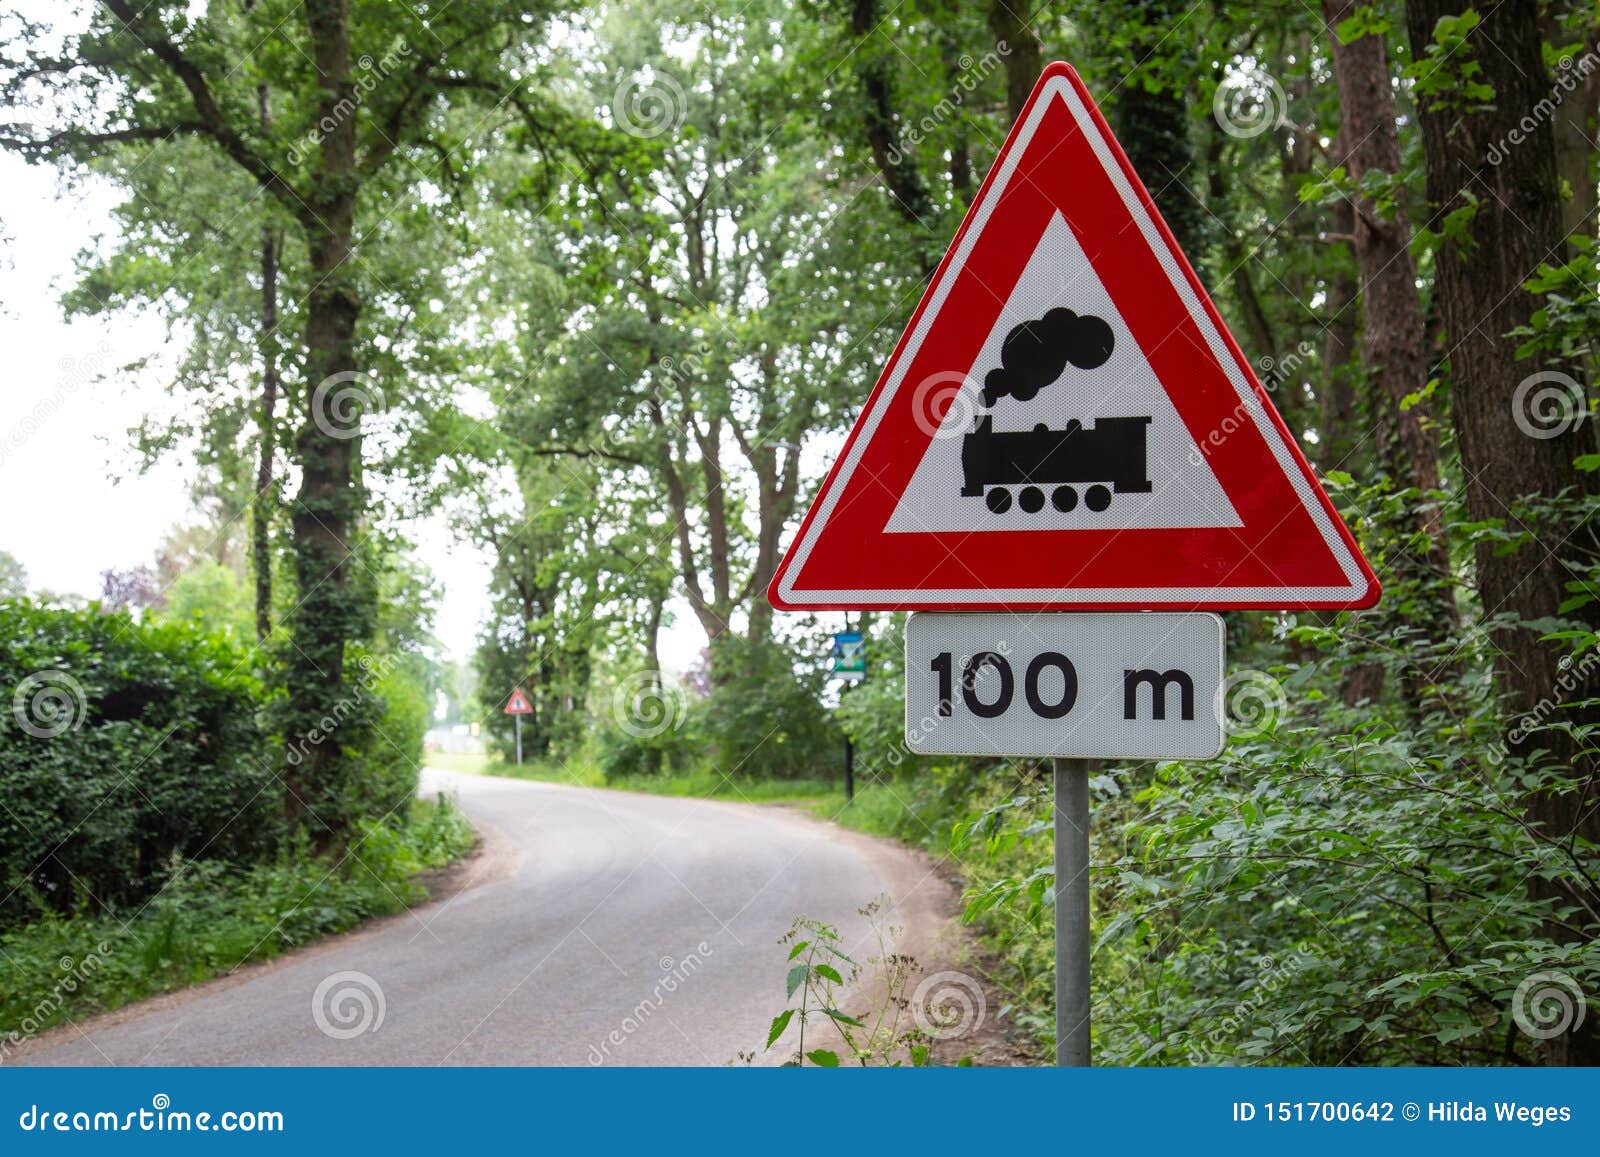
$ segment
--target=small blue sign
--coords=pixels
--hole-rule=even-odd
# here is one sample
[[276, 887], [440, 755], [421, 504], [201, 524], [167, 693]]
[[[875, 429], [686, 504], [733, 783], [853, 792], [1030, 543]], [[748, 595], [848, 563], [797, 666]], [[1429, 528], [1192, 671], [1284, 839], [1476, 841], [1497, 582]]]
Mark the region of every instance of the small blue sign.
[[864, 678], [866, 674], [866, 657], [864, 637], [861, 632], [836, 632], [833, 638], [832, 654], [833, 658], [833, 673], [850, 678]]

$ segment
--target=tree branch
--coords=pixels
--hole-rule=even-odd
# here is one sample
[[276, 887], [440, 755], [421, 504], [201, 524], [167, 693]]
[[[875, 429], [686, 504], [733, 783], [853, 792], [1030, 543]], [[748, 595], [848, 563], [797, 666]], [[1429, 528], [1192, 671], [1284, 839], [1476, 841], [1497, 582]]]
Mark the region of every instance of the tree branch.
[[261, 187], [275, 196], [298, 221], [314, 224], [314, 215], [304, 201], [275, 168], [262, 158], [226, 120], [201, 70], [160, 29], [152, 28], [127, 0], [100, 0], [144, 48], [165, 66], [187, 91], [198, 119], [194, 131], [209, 137], [236, 163], [254, 178]]

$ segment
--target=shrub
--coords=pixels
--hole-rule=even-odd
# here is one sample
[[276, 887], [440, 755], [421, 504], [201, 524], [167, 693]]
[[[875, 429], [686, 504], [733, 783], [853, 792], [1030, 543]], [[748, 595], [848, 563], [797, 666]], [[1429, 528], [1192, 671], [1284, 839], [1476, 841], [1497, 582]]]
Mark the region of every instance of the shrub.
[[109, 906], [140, 900], [157, 890], [175, 857], [240, 861], [273, 847], [281, 831], [279, 802], [258, 719], [265, 696], [251, 669], [252, 652], [190, 624], [135, 622], [127, 613], [47, 609], [22, 599], [0, 602], [0, 710], [0, 895], [0, 922], [11, 923], [40, 912]]
[[475, 835], [459, 811], [442, 795], [437, 802], [414, 801], [396, 827], [359, 822], [348, 854], [314, 855], [303, 830], [282, 842], [276, 855], [246, 868], [213, 861], [189, 864], [171, 874], [162, 890], [133, 913], [46, 915], [22, 928], [0, 933], [0, 1029], [0, 1066], [16, 1045], [52, 1025], [204, 980], [351, 927], [364, 918], [394, 913], [423, 898], [424, 889], [413, 877], [419, 870], [442, 866], [469, 850]]
[[369, 747], [348, 784], [342, 810], [346, 816], [393, 821], [417, 791], [423, 742], [432, 713], [426, 674], [421, 657], [404, 653], [375, 656], [361, 655], [351, 667], [350, 693], [365, 700], [375, 719]]
[[797, 674], [792, 656], [781, 647], [729, 637], [719, 641], [712, 665], [716, 680], [712, 693], [689, 712], [689, 735], [703, 756], [707, 769], [734, 778], [759, 779], [833, 778], [841, 774], [842, 733], [830, 710], [820, 703], [825, 674], [819, 670]]

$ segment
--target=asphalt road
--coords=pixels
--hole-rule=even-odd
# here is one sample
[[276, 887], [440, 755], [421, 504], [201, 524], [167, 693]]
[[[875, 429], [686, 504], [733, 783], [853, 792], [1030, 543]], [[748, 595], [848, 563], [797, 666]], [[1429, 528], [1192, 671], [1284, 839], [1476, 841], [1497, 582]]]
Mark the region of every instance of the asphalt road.
[[51, 1033], [13, 1063], [53, 1065], [595, 1065], [721, 1065], [743, 1050], [761, 1051], [770, 1019], [785, 1006], [786, 949], [776, 942], [798, 914], [835, 922], [859, 950], [870, 929], [854, 910], [897, 883], [924, 875], [911, 857], [777, 808], [632, 794], [428, 771], [424, 791], [448, 790], [487, 838], [487, 851], [473, 868], [484, 880], [444, 900], [208, 986]]

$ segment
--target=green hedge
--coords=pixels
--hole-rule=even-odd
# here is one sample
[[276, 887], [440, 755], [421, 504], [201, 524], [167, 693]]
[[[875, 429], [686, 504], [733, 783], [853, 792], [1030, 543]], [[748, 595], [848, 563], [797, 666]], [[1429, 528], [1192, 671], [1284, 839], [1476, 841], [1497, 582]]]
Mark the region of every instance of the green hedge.
[[128, 614], [47, 609], [23, 600], [0, 601], [0, 827], [0, 927], [50, 911], [65, 912], [140, 902], [159, 888], [176, 858], [241, 861], [269, 851], [281, 833], [281, 800], [273, 788], [273, 764], [259, 721], [265, 696], [251, 669], [251, 652], [185, 623], [135, 622]]

